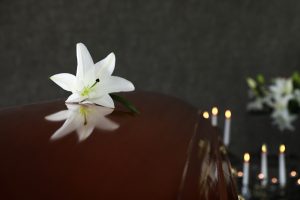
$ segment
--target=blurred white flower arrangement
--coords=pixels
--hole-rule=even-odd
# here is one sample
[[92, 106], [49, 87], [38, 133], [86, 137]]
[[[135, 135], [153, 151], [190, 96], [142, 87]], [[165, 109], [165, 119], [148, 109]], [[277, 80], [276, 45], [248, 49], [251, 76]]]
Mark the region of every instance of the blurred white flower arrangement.
[[300, 113], [300, 74], [296, 71], [291, 77], [287, 78], [274, 78], [269, 86], [265, 84], [265, 79], [263, 75], [259, 75], [255, 78], [247, 78], [247, 83], [249, 87], [249, 96], [251, 100], [247, 105], [247, 109], [253, 113], [270, 113], [274, 124], [282, 131], [287, 130], [293, 131], [294, 129], [293, 123], [297, 118]]

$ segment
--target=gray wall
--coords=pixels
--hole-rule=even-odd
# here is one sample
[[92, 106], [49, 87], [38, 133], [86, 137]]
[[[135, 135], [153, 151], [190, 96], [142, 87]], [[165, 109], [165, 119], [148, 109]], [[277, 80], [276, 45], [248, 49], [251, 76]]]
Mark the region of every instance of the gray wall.
[[[278, 143], [281, 139], [291, 143], [300, 139], [299, 128], [297, 132], [292, 134], [279, 135], [276, 130], [271, 128], [267, 119], [259, 120], [246, 114], [245, 107], [247, 100], [245, 77], [261, 72], [269, 77], [281, 75], [287, 76], [300, 67], [300, 1], [262, 0], [257, 1], [245, 0], [230, 0], [226, 1], [208, 0], [166, 0], [162, 1], [88, 0], [81, 1], [25, 0], [1, 0], [0, 5], [0, 87], [1, 93], [0, 106], [16, 105], [68, 96], [47, 78], [51, 75], [61, 72], [70, 72], [75, 73], [76, 65], [75, 44], [80, 41], [86, 44], [95, 60], [102, 58], [112, 51], [116, 52], [117, 62], [115, 73], [134, 82], [138, 89], [156, 91], [179, 97], [203, 109], [209, 108], [213, 105], [219, 105], [221, 109], [232, 108], [234, 116], [232, 149], [239, 154], [246, 150], [257, 149], [263, 141], [271, 139]], [[296, 153], [299, 148], [294, 144], [290, 149]]]

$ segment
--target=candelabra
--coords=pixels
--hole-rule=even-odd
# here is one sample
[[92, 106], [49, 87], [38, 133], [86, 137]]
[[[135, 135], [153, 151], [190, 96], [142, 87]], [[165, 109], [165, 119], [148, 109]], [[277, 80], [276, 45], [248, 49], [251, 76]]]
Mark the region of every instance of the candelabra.
[[[231, 111], [227, 110], [225, 112], [223, 142], [227, 149], [228, 154], [231, 161], [233, 174], [236, 180], [237, 185], [242, 198], [250, 200], [300, 200], [300, 171], [299, 167], [300, 160], [298, 156], [286, 153], [286, 146], [282, 143], [278, 149], [278, 154], [269, 154], [268, 151], [267, 144], [262, 144], [261, 151], [253, 152], [245, 152], [244, 159], [231, 152], [229, 146], [230, 140]], [[219, 111], [217, 107], [213, 107], [211, 113], [211, 120], [212, 126], [216, 127], [218, 124], [218, 113]], [[209, 112], [203, 112], [203, 117], [207, 119], [210, 118]]]

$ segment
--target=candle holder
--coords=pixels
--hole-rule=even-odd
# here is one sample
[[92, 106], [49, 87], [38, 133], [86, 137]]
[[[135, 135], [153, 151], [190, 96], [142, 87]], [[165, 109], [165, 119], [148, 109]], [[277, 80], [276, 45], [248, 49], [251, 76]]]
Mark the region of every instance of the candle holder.
[[[250, 149], [251, 161], [247, 159], [241, 157], [235, 154], [228, 148], [230, 143], [230, 135], [231, 111], [227, 110], [226, 109], [223, 129], [224, 131], [219, 140], [223, 139], [227, 154], [231, 162], [233, 168], [232, 171], [237, 183], [238, 189], [244, 199], [253, 200], [282, 200], [286, 199], [293, 200], [300, 200], [300, 168], [298, 167], [300, 163], [300, 159], [297, 155], [292, 153], [298, 152], [298, 147], [293, 146], [294, 139], [289, 135], [281, 133], [277, 134], [273, 134], [274, 127], [257, 127], [261, 130], [268, 130], [265, 135], [259, 135], [258, 142], [263, 144], [260, 151], [251, 152], [251, 146]], [[212, 124], [221, 134], [222, 130], [217, 125], [216, 119], [218, 112], [216, 107], [211, 110], [214, 118], [210, 119]], [[287, 145], [291, 151], [290, 153], [285, 153], [285, 145], [280, 144], [280, 154], [277, 151], [278, 140]], [[203, 117], [209, 120], [210, 116], [208, 112], [203, 112]], [[260, 119], [253, 124], [259, 125], [263, 125], [267, 123], [257, 123], [262, 120]], [[251, 125], [254, 123], [248, 123], [252, 126], [246, 130], [252, 130], [253, 126]], [[270, 145], [270, 151], [266, 150], [268, 145]], [[245, 172], [247, 178], [243, 178]], [[261, 133], [259, 131], [255, 132], [254, 133]], [[269, 144], [265, 144], [267, 140]], [[253, 131], [250, 134], [253, 135]]]
[[268, 154], [268, 182], [266, 186], [263, 186], [262, 182], [264, 178], [260, 171], [261, 169], [261, 152], [259, 151], [257, 152], [250, 152], [251, 158], [250, 170], [249, 175], [249, 182], [248, 187], [243, 186], [242, 180], [243, 178], [243, 161], [242, 157], [239, 161], [236, 158], [237, 156], [229, 152], [229, 157], [233, 166], [237, 172], [235, 176], [238, 188], [239, 191], [244, 198], [250, 200], [300, 200], [300, 170], [299, 166], [300, 160], [298, 156], [291, 154], [286, 154], [286, 175], [287, 179], [285, 187], [280, 187], [279, 182], [278, 155], [279, 154]]

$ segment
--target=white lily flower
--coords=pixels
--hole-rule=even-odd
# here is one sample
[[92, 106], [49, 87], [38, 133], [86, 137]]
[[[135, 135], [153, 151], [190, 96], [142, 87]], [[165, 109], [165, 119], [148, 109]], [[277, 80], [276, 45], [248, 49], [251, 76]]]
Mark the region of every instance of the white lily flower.
[[279, 98], [286, 95], [291, 95], [293, 91], [293, 86], [292, 79], [278, 78], [277, 77], [274, 81], [274, 84], [270, 86], [270, 91], [273, 98]]
[[115, 66], [115, 57], [114, 53], [110, 53], [107, 57], [100, 61], [94, 64], [91, 56], [84, 44], [78, 43], [76, 48], [77, 54], [77, 69], [76, 76], [68, 73], [62, 73], [51, 76], [50, 79], [62, 88], [67, 91], [72, 92], [72, 96], [71, 94], [66, 101], [68, 103], [92, 103], [111, 108], [115, 108], [114, 103], [112, 99], [109, 94], [111, 93], [132, 91], [135, 89], [133, 84], [129, 81], [123, 78], [115, 76], [112, 76]]
[[65, 120], [64, 124], [51, 136], [51, 140], [56, 140], [61, 138], [65, 136], [74, 131], [76, 131], [80, 142], [88, 138], [92, 133], [95, 127], [102, 130], [109, 131], [113, 131], [119, 128], [119, 125], [105, 117], [112, 113], [113, 109], [92, 105], [86, 104], [82, 105], [78, 104], [66, 104], [68, 110], [63, 110], [47, 116], [44, 118], [49, 121], [61, 121]]
[[266, 96], [262, 97], [258, 96], [255, 96], [254, 92], [251, 90], [249, 90], [249, 98], [251, 98], [254, 100], [250, 102], [247, 105], [247, 110], [259, 111], [264, 109], [264, 105], [267, 104], [268, 106], [271, 100], [269, 95], [267, 92]]
[[258, 97], [256, 98], [252, 101], [247, 104], [247, 110], [251, 110], [256, 111], [263, 110], [265, 102], [266, 102], [265, 99], [265, 98]]
[[297, 118], [297, 116], [289, 112], [288, 104], [290, 100], [292, 100], [294, 95], [293, 94], [293, 84], [291, 79], [279, 78], [278, 78], [274, 80], [274, 84], [270, 86], [270, 96], [272, 100], [273, 101], [270, 101], [268, 105], [272, 107], [273, 109], [271, 116], [273, 119], [273, 124], [277, 125], [282, 132], [285, 129], [290, 130], [294, 130], [294, 128], [292, 124]]
[[288, 107], [288, 102], [294, 97], [291, 95], [287, 95], [282, 97], [278, 96], [275, 99], [274, 97], [274, 101], [272, 105], [273, 109], [271, 116], [273, 119], [273, 124], [277, 125], [282, 132], [284, 129], [291, 130], [291, 131], [295, 129], [294, 128], [292, 124], [297, 118], [297, 116], [293, 114], [290, 113]]
[[277, 125], [280, 130], [282, 131], [286, 129], [292, 131], [294, 130], [294, 126], [292, 124], [297, 118], [297, 116], [295, 115], [290, 114], [288, 110], [286, 109], [278, 111], [278, 110], [273, 112], [271, 116], [273, 119], [273, 124]]

